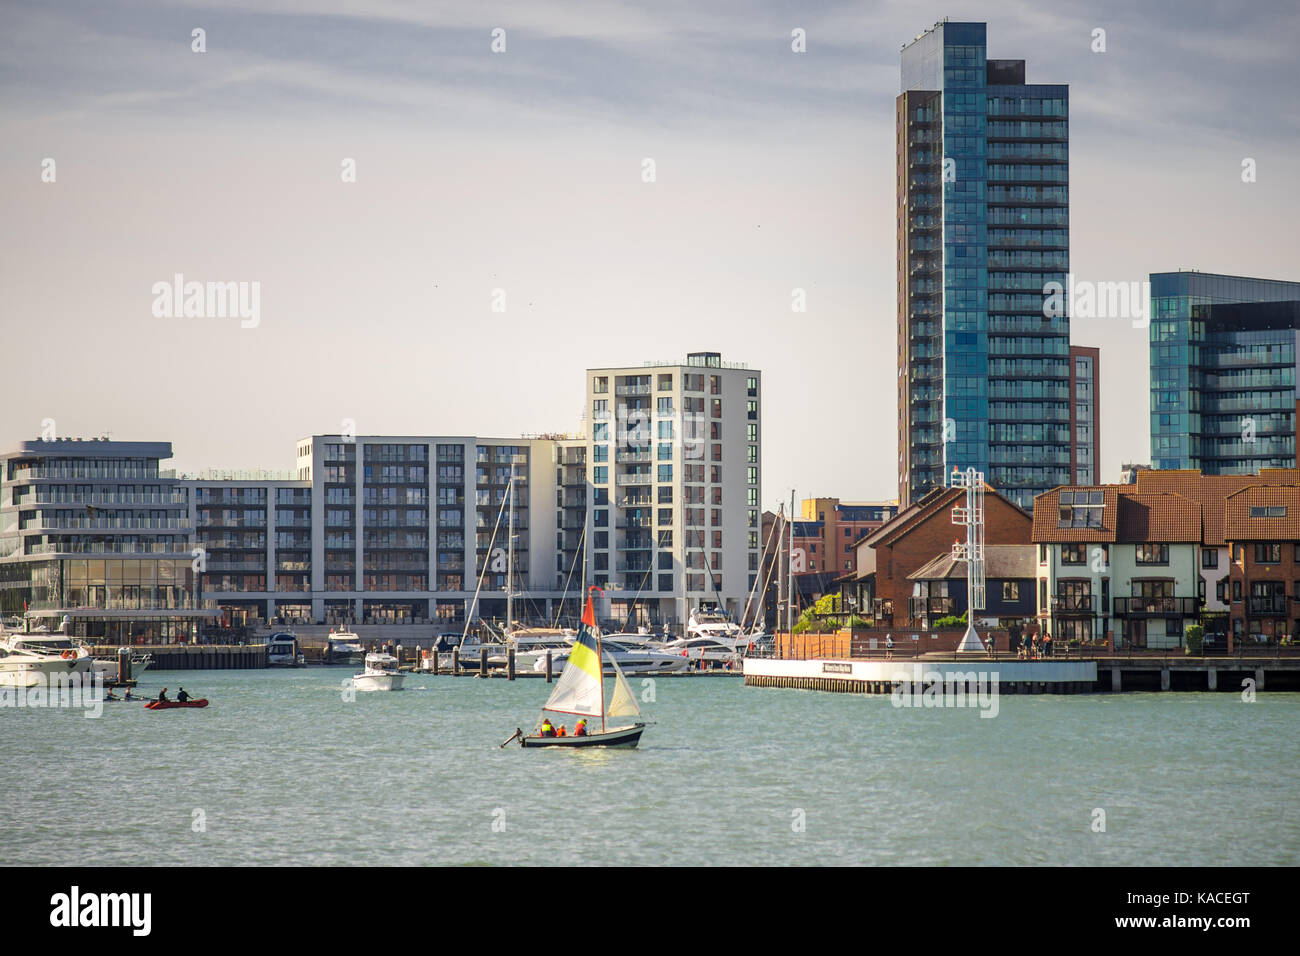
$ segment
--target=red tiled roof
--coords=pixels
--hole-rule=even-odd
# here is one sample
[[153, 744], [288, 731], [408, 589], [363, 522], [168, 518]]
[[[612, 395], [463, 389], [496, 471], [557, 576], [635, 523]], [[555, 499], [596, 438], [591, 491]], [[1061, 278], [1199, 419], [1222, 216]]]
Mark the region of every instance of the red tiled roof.
[[[1300, 487], [1258, 485], [1246, 488], [1227, 497], [1224, 508], [1225, 538], [1231, 541], [1300, 541]], [[1250, 517], [1251, 507], [1281, 507], [1287, 510], [1284, 517]]]
[[[1198, 542], [1202, 540], [1202, 509], [1199, 502], [1178, 494], [1143, 494], [1128, 490], [1128, 484], [1075, 488], [1059, 488], [1036, 497], [1032, 538], [1035, 543], [1114, 542], [1121, 543], [1165, 542]], [[1060, 496], [1063, 491], [1102, 492], [1101, 528], [1059, 527]]]
[[1197, 470], [1142, 470], [1137, 472], [1135, 490], [1140, 493], [1176, 493], [1199, 502], [1202, 507], [1203, 543], [1209, 546], [1221, 546], [1225, 543], [1224, 524], [1224, 500], [1248, 487], [1262, 485], [1300, 486], [1300, 469], [1262, 469], [1259, 475], [1203, 475]]

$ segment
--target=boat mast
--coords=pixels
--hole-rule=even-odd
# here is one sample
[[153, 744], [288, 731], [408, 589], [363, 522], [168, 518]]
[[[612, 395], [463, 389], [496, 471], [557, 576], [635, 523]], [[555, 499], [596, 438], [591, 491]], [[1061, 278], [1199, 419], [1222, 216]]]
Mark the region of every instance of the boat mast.
[[508, 557], [506, 591], [507, 607], [504, 633], [508, 636], [511, 632], [513, 621], [513, 579], [514, 529], [514, 520], [515, 512], [514, 503], [515, 463], [512, 455], [510, 470], [510, 478], [506, 495], [506, 506], [509, 512], [508, 529]]
[[787, 576], [787, 633], [793, 634], [793, 611], [794, 607], [793, 588], [793, 548], [794, 526], [795, 492], [792, 488], [790, 517], [788, 522], [789, 538], [789, 544], [787, 558], [788, 565]]
[[[598, 623], [593, 623], [592, 628], [595, 633], [600, 693], [600, 700], [602, 725], [601, 730], [603, 734], [606, 729], [606, 708], [603, 683], [603, 647], [600, 629]], [[594, 586], [590, 590], [601, 590]], [[593, 622], [595, 622], [594, 607], [593, 609]]]

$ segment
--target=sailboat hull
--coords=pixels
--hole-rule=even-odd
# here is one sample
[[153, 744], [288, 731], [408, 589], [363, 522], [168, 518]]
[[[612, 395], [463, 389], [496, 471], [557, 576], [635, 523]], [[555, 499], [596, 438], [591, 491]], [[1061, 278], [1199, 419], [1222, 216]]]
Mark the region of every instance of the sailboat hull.
[[527, 736], [521, 737], [521, 745], [526, 748], [557, 747], [607, 747], [636, 748], [645, 727], [645, 723], [637, 723], [631, 726], [582, 736], [551, 737]]

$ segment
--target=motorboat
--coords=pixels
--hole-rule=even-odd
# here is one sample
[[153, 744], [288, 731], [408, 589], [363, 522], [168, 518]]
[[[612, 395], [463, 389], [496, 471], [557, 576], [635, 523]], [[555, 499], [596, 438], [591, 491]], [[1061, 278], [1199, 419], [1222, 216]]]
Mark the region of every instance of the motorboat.
[[363, 671], [352, 678], [353, 687], [358, 691], [394, 691], [402, 689], [404, 675], [399, 669], [399, 662], [393, 655], [381, 652], [372, 652], [365, 655], [365, 667]]
[[[682, 672], [689, 667], [689, 658], [647, 646], [643, 641], [629, 642], [623, 639], [628, 635], [612, 634], [601, 639], [604, 652], [604, 673], [610, 676], [615, 672], [615, 663], [625, 674], [640, 675], [651, 675]], [[567, 663], [570, 651], [566, 649], [553, 655], [552, 666], [556, 673]], [[532, 668], [539, 673], [545, 671], [545, 660], [544, 655]]]
[[326, 641], [326, 660], [332, 664], [362, 664], [367, 653], [359, 636], [353, 632], [344, 631], [331, 631]]
[[299, 652], [297, 636], [290, 632], [278, 632], [271, 635], [267, 640], [267, 667], [296, 667], [305, 665], [305, 657]]
[[702, 605], [694, 610], [689, 618], [685, 637], [713, 638], [721, 643], [728, 644], [734, 647], [742, 635], [742, 628], [732, 620], [727, 612], [715, 606]]
[[734, 642], [709, 636], [689, 636], [664, 643], [656, 645], [656, 649], [691, 662], [711, 664], [738, 663], [741, 657], [740, 650]]
[[0, 686], [24, 688], [50, 684], [52, 678], [59, 679], [75, 674], [83, 678], [93, 675], [93, 660], [87, 650], [73, 641], [68, 635], [49, 631], [35, 632], [5, 632], [0, 635]]

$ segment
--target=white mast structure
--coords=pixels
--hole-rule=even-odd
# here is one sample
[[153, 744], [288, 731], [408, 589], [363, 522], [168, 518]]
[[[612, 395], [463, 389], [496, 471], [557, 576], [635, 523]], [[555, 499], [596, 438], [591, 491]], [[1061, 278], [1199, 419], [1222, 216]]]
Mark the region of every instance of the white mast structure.
[[966, 489], [965, 504], [956, 506], [952, 510], [952, 523], [966, 528], [966, 543], [954, 542], [951, 553], [953, 560], [965, 562], [967, 567], [968, 627], [957, 649], [957, 653], [980, 652], [984, 650], [974, 626], [975, 611], [984, 609], [986, 604], [985, 557], [984, 474], [970, 467], [963, 473], [955, 466], [949, 477], [949, 487]]

